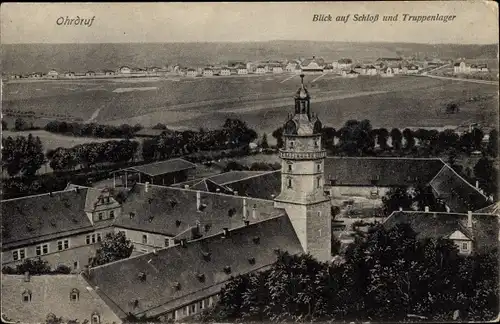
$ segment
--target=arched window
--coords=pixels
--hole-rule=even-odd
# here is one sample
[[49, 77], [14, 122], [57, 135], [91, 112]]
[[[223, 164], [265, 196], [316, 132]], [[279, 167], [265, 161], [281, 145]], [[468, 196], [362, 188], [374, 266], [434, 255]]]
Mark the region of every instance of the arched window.
[[70, 301], [75, 302], [79, 300], [79, 290], [75, 288], [71, 290], [70, 297]]
[[32, 294], [30, 290], [26, 289], [22, 294], [22, 298], [23, 302], [31, 302], [32, 296]]
[[317, 188], [320, 188], [321, 186], [321, 177], [318, 177], [317, 180]]
[[93, 313], [91, 317], [91, 324], [100, 324], [100, 318], [99, 314], [95, 313]]
[[287, 181], [288, 188], [292, 188], [292, 179], [290, 178], [288, 178]]

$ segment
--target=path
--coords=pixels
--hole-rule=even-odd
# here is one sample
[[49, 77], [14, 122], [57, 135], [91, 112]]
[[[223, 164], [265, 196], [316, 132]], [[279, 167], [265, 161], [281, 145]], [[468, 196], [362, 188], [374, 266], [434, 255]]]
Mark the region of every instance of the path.
[[294, 75], [290, 76], [291, 77], [285, 79], [280, 82], [281, 83], [283, 83], [291, 79], [297, 75]]
[[448, 80], [452, 80], [459, 81], [476, 83], [485, 84], [494, 85], [498, 86], [500, 82], [496, 81], [481, 80], [473, 79], [458, 78], [450, 77], [444, 77], [440, 76], [430, 75], [426, 74], [428, 75], [421, 75], [423, 76], [438, 79]]
[[318, 80], [327, 74], [324, 74], [326, 73], [322, 74], [316, 78], [311, 81], [311, 83], [312, 83]]
[[89, 123], [95, 120], [99, 114], [99, 113], [101, 109], [102, 108], [98, 108], [91, 116], [86, 122], [87, 123]]

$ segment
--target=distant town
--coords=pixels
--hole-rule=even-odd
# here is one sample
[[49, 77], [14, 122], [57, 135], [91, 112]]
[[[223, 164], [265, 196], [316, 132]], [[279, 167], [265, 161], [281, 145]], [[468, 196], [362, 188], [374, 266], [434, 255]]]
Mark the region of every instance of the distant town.
[[437, 58], [420, 60], [411, 57], [407, 58], [399, 57], [384, 57], [371, 61], [355, 61], [349, 58], [341, 58], [332, 62], [327, 62], [322, 58], [312, 56], [312, 58], [302, 58], [290, 60], [267, 60], [253, 62], [233, 61], [226, 64], [216, 64], [199, 67], [189, 67], [178, 64], [159, 67], [136, 67], [122, 66], [116, 69], [109, 69], [82, 71], [59, 71], [55, 69], [44, 72], [35, 72], [24, 74], [10, 74], [6, 77], [11, 80], [20, 80], [24, 79], [35, 80], [53, 80], [107, 78], [176, 76], [197, 77], [256, 75], [290, 73], [319, 74], [330, 73], [349, 78], [360, 76], [373, 76], [392, 77], [396, 75], [410, 75], [425, 74], [448, 67], [451, 75], [485, 75], [491, 71], [486, 63], [471, 63], [464, 59], [441, 59]]

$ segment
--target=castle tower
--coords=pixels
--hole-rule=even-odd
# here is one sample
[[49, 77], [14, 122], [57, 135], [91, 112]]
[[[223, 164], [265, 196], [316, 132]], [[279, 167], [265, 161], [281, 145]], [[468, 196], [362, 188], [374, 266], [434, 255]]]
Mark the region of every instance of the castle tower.
[[321, 148], [321, 135], [322, 125], [319, 119], [310, 109], [310, 96], [302, 81], [305, 75], [301, 74], [301, 86], [296, 93], [294, 114], [290, 115], [284, 126], [283, 135], [284, 143], [279, 153], [282, 161], [282, 179], [281, 192], [275, 199], [275, 207], [285, 209], [292, 223], [305, 252], [310, 254], [321, 261], [331, 261], [331, 205], [329, 197], [324, 194], [324, 160], [327, 152]]

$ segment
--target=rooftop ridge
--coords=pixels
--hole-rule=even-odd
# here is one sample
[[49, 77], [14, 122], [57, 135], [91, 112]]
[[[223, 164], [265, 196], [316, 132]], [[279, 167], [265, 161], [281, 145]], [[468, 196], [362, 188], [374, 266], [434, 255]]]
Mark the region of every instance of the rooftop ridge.
[[[37, 197], [39, 197], [52, 194], [59, 194], [69, 192], [75, 192], [77, 188], [69, 188], [71, 189], [67, 189], [56, 191], [45, 193], [33, 195], [26, 196], [8, 199], [2, 200], [0, 202], [5, 202], [17, 200], [26, 199]], [[81, 188], [84, 189], [88, 189], [91, 187], [84, 187], [86, 188]]]
[[[270, 171], [265, 171], [261, 173], [249, 176], [248, 177], [237, 180], [235, 180], [228, 182], [221, 183], [221, 185], [226, 185], [241, 181], [250, 179], [256, 177], [273, 173], [277, 172], [281, 172], [281, 170], [274, 170]], [[254, 172], [254, 171], [250, 171], [250, 172]], [[257, 171], [255, 171], [255, 172], [259, 172]]]
[[[163, 189], [167, 189], [185, 191], [194, 192], [198, 192], [210, 195], [215, 195], [231, 197], [243, 199], [249, 199], [268, 202], [273, 202], [273, 200], [270, 200], [261, 198], [257, 198], [245, 196], [234, 195], [215, 192], [211, 192], [207, 191], [199, 190], [188, 188], [183, 188], [166, 186], [153, 184], [148, 184], [148, 186], [161, 188]], [[144, 185], [146, 184], [138, 182], [134, 184], [137, 185], [146, 186]]]
[[[431, 211], [425, 212], [425, 211], [405, 210], [401, 211], [397, 210], [391, 213], [388, 217], [395, 213], [409, 213], [434, 214], [453, 215], [466, 216], [469, 214], [467, 213], [452, 212], [438, 211]], [[487, 215], [500, 217], [498, 215], [491, 213], [480, 213], [472, 212], [472, 215]]]
[[[104, 267], [121, 262], [142, 257], [145, 257], [149, 255], [154, 255], [155, 251], [142, 254], [115, 261], [94, 267], [89, 269], [98, 269]], [[245, 225], [229, 229], [230, 232], [244, 228], [252, 227], [261, 223], [279, 218], [285, 215], [280, 215], [272, 217]], [[224, 232], [219, 232], [211, 235], [202, 237], [198, 239], [192, 240], [186, 242], [187, 245], [203, 240], [216, 237], [218, 236], [222, 236]], [[162, 247], [155, 250], [164, 250], [180, 246], [180, 244], [176, 244], [168, 247]]]
[[361, 159], [368, 160], [419, 160], [436, 161], [440, 161], [444, 164], [447, 164], [440, 158], [423, 158], [403, 157], [363, 157], [343, 156], [326, 156], [327, 159], [356, 159], [363, 160]]
[[468, 185], [475, 191], [480, 194], [487, 200], [488, 200], [488, 197], [485, 195], [474, 186], [471, 184], [465, 179], [461, 176], [447, 164], [445, 163], [443, 164], [449, 169], [458, 177]]

